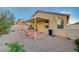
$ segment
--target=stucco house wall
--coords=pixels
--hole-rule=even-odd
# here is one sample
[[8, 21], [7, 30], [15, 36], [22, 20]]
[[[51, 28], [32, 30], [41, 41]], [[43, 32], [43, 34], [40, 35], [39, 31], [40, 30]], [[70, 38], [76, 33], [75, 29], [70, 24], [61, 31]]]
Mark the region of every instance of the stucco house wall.
[[48, 33], [47, 30], [44, 25], [45, 25], [45, 21], [39, 21], [41, 22], [37, 22], [37, 27], [38, 31], [46, 33]]

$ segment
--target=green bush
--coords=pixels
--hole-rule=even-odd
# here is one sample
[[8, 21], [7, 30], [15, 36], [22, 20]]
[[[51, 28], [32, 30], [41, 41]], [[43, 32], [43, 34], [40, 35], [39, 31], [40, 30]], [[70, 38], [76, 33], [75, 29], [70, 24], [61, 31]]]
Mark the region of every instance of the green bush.
[[74, 50], [78, 52], [79, 52], [79, 39], [76, 39], [75, 42], [76, 48]]
[[25, 52], [24, 47], [24, 45], [23, 45], [17, 41], [13, 41], [14, 42], [5, 43], [5, 44], [8, 48], [10, 53], [11, 52]]
[[79, 46], [76, 46], [76, 48], [74, 50], [78, 52], [79, 52]]
[[75, 42], [76, 45], [79, 45], [79, 39], [76, 39]]

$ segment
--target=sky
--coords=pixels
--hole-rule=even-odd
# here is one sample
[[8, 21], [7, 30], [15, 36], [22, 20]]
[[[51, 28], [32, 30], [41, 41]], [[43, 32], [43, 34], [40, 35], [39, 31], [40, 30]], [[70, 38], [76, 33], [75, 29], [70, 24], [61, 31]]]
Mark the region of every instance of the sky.
[[79, 21], [79, 8], [77, 7], [0, 7], [3, 9], [8, 10], [12, 13], [13, 13], [16, 19], [16, 20], [21, 18], [25, 20], [29, 20], [30, 18], [37, 10], [49, 12], [54, 12], [58, 13], [56, 12], [61, 13], [70, 14], [69, 23], [71, 24]]

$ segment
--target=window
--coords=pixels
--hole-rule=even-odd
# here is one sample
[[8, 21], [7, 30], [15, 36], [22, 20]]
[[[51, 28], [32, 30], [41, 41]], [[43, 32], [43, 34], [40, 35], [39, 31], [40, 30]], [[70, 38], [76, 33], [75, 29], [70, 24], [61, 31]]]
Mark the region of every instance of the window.
[[49, 21], [45, 21], [45, 28], [49, 28]]
[[57, 20], [57, 28], [62, 29], [64, 28], [64, 20], [60, 18]]

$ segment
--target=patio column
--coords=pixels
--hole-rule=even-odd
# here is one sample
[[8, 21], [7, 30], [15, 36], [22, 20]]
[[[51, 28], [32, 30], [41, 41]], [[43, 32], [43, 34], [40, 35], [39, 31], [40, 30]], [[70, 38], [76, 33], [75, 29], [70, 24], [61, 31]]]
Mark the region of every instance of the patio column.
[[37, 30], [36, 25], [37, 27], [36, 22], [36, 17], [35, 20], [35, 41], [36, 39], [36, 28]]

